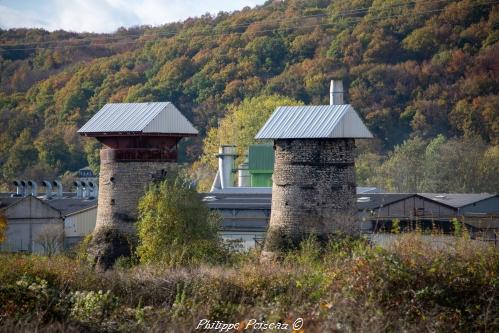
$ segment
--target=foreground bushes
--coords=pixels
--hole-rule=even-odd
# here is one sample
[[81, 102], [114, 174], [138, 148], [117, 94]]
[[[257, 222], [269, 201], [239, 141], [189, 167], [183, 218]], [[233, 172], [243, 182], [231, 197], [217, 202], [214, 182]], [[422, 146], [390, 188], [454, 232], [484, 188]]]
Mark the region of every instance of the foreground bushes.
[[242, 255], [230, 264], [169, 269], [144, 265], [98, 273], [74, 260], [64, 257], [47, 258], [32, 256], [4, 255], [0, 257], [0, 322], [4, 331], [31, 331], [35, 329], [50, 331], [155, 331], [191, 332], [202, 318], [229, 322], [247, 322], [252, 318], [267, 322], [291, 322], [299, 317], [304, 318], [306, 332], [341, 331], [379, 332], [384, 331], [452, 331], [465, 332], [476, 331], [491, 332], [499, 330], [498, 291], [499, 253], [493, 248], [481, 246], [464, 239], [445, 250], [433, 251], [421, 242], [418, 235], [407, 235], [389, 249], [372, 248], [364, 241], [343, 239], [321, 248], [312, 239], [304, 242], [299, 250], [288, 254], [278, 262], [260, 264], [257, 253]]

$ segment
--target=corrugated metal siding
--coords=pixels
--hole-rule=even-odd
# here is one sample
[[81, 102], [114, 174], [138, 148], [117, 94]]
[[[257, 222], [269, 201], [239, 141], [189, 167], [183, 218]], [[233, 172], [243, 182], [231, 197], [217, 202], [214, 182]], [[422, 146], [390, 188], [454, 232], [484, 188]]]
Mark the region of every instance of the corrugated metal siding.
[[305, 138], [372, 138], [372, 135], [355, 111], [350, 105], [321, 105], [317, 106], [283, 106], [276, 109], [269, 119], [256, 136], [257, 139], [282, 139]]
[[80, 212], [70, 216], [66, 217], [64, 221], [64, 231], [65, 237], [83, 237], [93, 232], [96, 224], [97, 212], [97, 207], [91, 209]]
[[273, 170], [274, 164], [274, 150], [272, 145], [250, 145], [248, 151], [248, 167], [250, 171], [265, 170]]
[[147, 132], [197, 134], [197, 130], [192, 125], [170, 102], [152, 102], [150, 103], [111, 103], [107, 104], [92, 117], [78, 132], [83, 133], [118, 132], [142, 132], [149, 127]]
[[251, 187], [272, 187], [272, 173], [253, 173], [250, 175], [251, 183]]

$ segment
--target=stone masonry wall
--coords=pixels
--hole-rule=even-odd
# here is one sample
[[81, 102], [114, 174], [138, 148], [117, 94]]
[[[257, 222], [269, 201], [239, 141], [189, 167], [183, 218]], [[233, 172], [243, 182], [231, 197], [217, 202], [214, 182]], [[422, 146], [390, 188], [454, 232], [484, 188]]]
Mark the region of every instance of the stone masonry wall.
[[271, 217], [264, 250], [271, 252], [289, 246], [295, 245], [305, 237], [311, 234], [327, 239], [329, 235], [340, 231], [352, 234], [358, 231], [354, 219], [356, 211], [356, 188], [353, 149], [354, 149], [354, 139], [295, 139], [291, 140], [275, 140], [275, 161], [273, 179]]
[[162, 180], [175, 165], [175, 163], [163, 162], [126, 162], [108, 161], [101, 159], [99, 182], [99, 192], [96, 227], [93, 234], [93, 238], [89, 252], [91, 259], [106, 268], [113, 264], [118, 257], [129, 255], [130, 248], [129, 239], [135, 239], [135, 225], [138, 215], [137, 207], [139, 200], [151, 182]]
[[97, 216], [96, 229], [103, 227], [116, 227], [126, 232], [133, 231], [133, 226], [137, 218], [137, 206], [139, 200], [151, 182], [163, 179], [170, 168], [172, 163], [162, 162], [103, 162], [100, 167], [98, 209]]

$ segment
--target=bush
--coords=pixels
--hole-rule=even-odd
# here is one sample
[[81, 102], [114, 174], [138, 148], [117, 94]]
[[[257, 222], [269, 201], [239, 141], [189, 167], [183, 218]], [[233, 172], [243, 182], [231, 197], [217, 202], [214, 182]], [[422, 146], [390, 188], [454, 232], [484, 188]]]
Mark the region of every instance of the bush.
[[161, 263], [170, 267], [195, 264], [203, 262], [215, 262], [225, 257], [225, 252], [218, 234], [218, 225], [219, 217], [210, 211], [202, 202], [197, 192], [189, 186], [190, 182], [185, 178], [179, 175], [155, 185], [151, 186], [139, 203], [139, 219], [137, 225], [139, 244], [136, 251], [141, 263]]

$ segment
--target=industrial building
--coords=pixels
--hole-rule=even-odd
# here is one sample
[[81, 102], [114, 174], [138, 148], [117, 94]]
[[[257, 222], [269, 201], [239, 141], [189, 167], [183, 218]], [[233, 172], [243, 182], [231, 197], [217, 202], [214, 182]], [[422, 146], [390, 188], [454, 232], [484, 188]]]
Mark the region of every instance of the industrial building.
[[[397, 193], [362, 193], [356, 195], [356, 222], [360, 233], [368, 237], [372, 234], [378, 232], [390, 232], [394, 219], [399, 220], [401, 229], [428, 228], [437, 228], [445, 232], [450, 232], [453, 218], [463, 222], [471, 232], [473, 237], [478, 237], [493, 242], [499, 242], [499, 195], [493, 194], [461, 194]], [[202, 194], [202, 199], [210, 209], [219, 211], [223, 218], [221, 229], [222, 237], [229, 239], [241, 239], [245, 248], [250, 248], [262, 243], [270, 221], [272, 197], [271, 193], [258, 193], [226, 192], [220, 191]]]
[[[76, 193], [62, 192], [62, 185], [57, 192], [52, 193], [51, 187], [47, 188], [47, 193], [38, 196], [36, 192], [28, 192], [20, 186], [15, 194], [7, 193], [0, 194], [0, 213], [7, 221], [6, 239], [0, 246], [0, 250], [10, 252], [23, 252], [45, 254], [44, 244], [50, 241], [58, 250], [69, 249], [94, 229], [97, 209], [97, 201], [95, 197], [85, 196], [77, 197]], [[19, 185], [29, 183], [25, 181], [18, 181]], [[30, 181], [32, 188], [36, 186], [36, 182]], [[50, 185], [52, 182], [43, 182]], [[59, 181], [54, 184], [60, 185]]]

